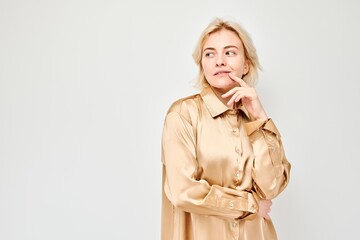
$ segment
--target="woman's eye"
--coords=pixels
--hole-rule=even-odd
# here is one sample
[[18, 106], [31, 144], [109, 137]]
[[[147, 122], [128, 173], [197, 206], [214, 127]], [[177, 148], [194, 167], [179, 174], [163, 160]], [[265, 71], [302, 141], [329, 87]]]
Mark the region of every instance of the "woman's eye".
[[226, 54], [227, 55], [231, 56], [237, 54], [233, 51], [227, 51]]
[[211, 52], [207, 52], [209, 53], [205, 53], [205, 57], [211, 57], [215, 55]]

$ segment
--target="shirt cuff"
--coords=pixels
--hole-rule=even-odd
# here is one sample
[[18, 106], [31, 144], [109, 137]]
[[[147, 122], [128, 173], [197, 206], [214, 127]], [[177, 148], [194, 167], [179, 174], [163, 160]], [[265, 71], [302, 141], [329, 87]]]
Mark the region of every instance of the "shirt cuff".
[[267, 119], [260, 119], [246, 123], [245, 126], [248, 137], [249, 136], [256, 131], [263, 129], [272, 132], [278, 136], [280, 137], [280, 134], [274, 123], [271, 118]]

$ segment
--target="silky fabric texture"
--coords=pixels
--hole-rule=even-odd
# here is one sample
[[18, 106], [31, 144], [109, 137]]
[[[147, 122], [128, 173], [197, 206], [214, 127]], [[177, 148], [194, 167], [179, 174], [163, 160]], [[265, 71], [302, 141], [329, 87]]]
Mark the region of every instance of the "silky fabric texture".
[[165, 119], [162, 138], [163, 191], [162, 204], [162, 225], [161, 240], [224, 240], [228, 239], [251, 240], [273, 240], [278, 238], [271, 220], [267, 220], [257, 215], [259, 199], [273, 199], [284, 190], [289, 181], [290, 165], [285, 156], [279, 133], [271, 119], [252, 120], [245, 109], [240, 104], [234, 109], [230, 109], [219, 100], [211, 88], [207, 87], [198, 94], [176, 101], [169, 109]]

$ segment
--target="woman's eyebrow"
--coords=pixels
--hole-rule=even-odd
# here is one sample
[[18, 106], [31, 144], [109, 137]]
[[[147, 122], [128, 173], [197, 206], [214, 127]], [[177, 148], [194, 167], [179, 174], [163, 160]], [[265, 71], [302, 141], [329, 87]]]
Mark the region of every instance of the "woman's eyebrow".
[[225, 46], [224, 49], [233, 48], [239, 49], [237, 46], [233, 45], [227, 45], [229, 46]]
[[[237, 46], [233, 45], [228, 45], [223, 48], [224, 49], [234, 48], [239, 49]], [[209, 48], [206, 48], [202, 51], [204, 52], [208, 50], [216, 51], [215, 50], [215, 48], [211, 47], [207, 47]]]
[[212, 47], [207, 47], [209, 48], [206, 48], [202, 51], [204, 52], [208, 50], [210, 50], [214, 51], [216, 49]]

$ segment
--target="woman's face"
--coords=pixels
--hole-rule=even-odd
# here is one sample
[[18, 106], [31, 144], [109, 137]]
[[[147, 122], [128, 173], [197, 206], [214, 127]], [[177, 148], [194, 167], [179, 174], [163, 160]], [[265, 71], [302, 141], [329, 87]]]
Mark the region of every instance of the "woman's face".
[[226, 92], [236, 86], [239, 85], [228, 76], [230, 72], [236, 76], [241, 77], [249, 71], [249, 62], [245, 59], [244, 48], [242, 42], [237, 35], [237, 34], [229, 30], [223, 29], [209, 35], [204, 44], [202, 51], [202, 58], [201, 62], [207, 82], [214, 88], [220, 92]]

